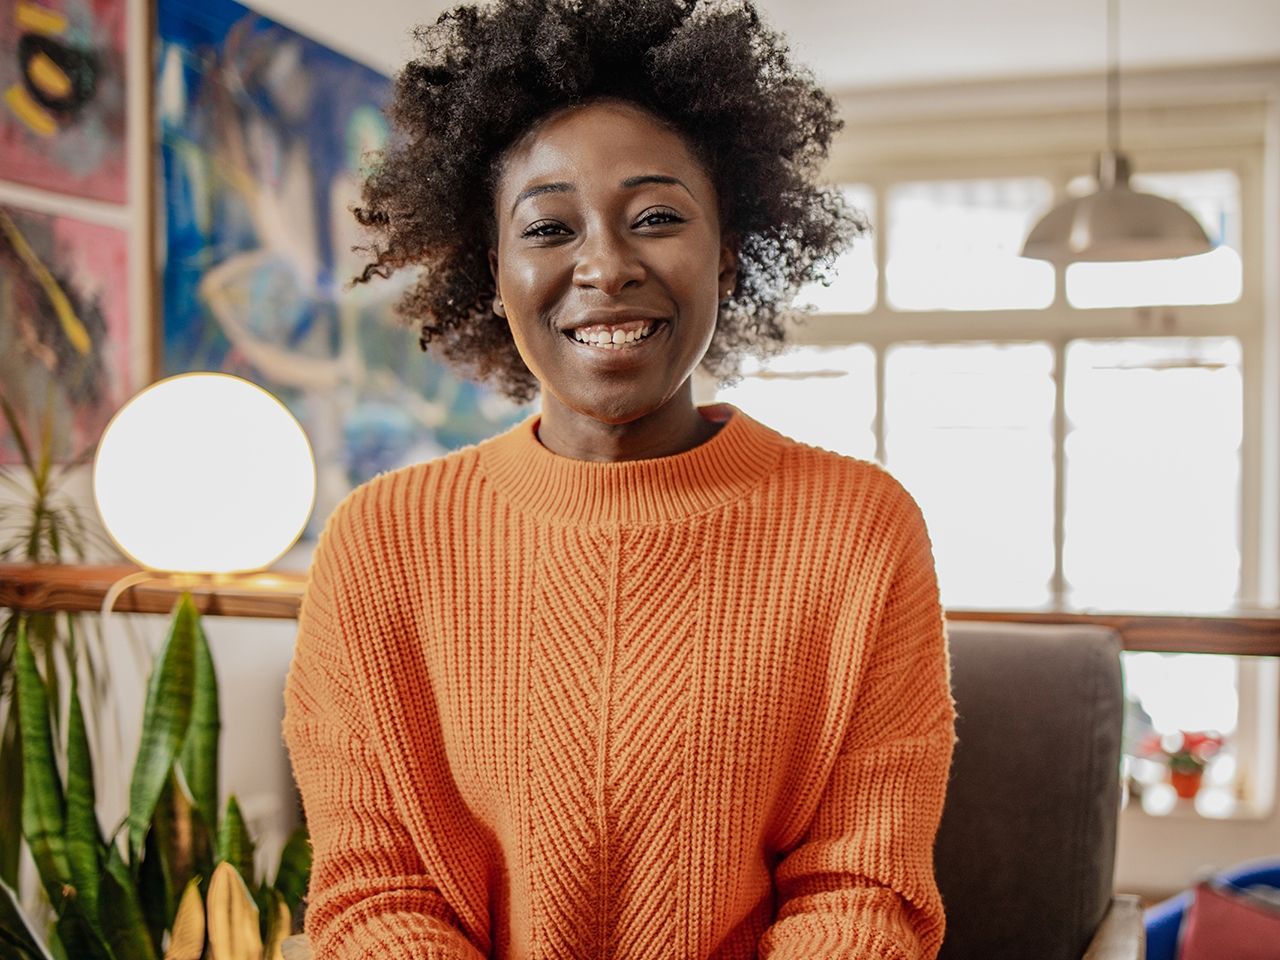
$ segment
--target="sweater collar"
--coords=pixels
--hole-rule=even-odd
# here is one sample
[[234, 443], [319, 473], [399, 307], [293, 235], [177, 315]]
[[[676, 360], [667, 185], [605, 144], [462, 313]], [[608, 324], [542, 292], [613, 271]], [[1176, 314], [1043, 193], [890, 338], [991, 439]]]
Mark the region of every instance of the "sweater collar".
[[661, 458], [615, 462], [582, 461], [554, 454], [537, 441], [538, 414], [480, 446], [481, 468], [496, 488], [519, 507], [540, 517], [581, 524], [654, 523], [691, 516], [740, 497], [771, 470], [781, 453], [783, 437], [727, 403], [698, 408], [702, 416], [725, 423], [713, 437], [688, 451]]

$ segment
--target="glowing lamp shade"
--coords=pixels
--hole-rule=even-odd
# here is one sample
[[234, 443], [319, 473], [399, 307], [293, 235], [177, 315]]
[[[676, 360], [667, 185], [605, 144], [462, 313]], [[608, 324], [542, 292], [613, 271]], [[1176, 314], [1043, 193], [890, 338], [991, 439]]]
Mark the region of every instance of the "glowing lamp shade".
[[131, 399], [111, 420], [100, 442], [94, 463], [94, 494], [104, 525], [119, 547], [138, 564], [151, 569], [198, 573], [246, 572], [266, 568], [292, 546], [305, 527], [315, 501], [316, 475], [311, 447], [299, 423], [277, 398], [246, 380], [223, 374], [198, 373], [180, 375], [155, 383]]

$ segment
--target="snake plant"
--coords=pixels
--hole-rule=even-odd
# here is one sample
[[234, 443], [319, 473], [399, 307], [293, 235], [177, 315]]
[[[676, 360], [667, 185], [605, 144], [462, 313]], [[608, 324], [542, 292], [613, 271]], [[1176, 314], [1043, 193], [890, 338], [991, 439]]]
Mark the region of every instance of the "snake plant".
[[216, 675], [198, 614], [189, 595], [181, 597], [148, 682], [140, 746], [131, 776], [128, 814], [111, 836], [104, 836], [96, 817], [93, 770], [74, 673], [71, 680], [69, 719], [66, 724], [65, 775], [60, 772], [50, 715], [52, 704], [47, 680], [42, 677], [24, 626], [19, 625], [16, 647], [18, 717], [26, 781], [22, 807], [22, 830], [57, 920], [44, 940], [25, 919], [11, 887], [0, 881], [0, 955], [40, 960], [277, 960], [304, 892], [310, 867], [310, 847], [301, 828], [286, 844], [275, 880], [262, 883], [254, 873], [254, 846], [234, 796], [217, 816], [219, 715]]

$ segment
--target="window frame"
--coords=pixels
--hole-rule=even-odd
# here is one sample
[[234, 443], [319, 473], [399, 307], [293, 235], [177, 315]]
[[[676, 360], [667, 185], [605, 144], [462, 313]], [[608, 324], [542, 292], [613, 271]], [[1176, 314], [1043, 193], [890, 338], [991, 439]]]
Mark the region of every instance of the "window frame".
[[[1280, 247], [1280, 188], [1266, 183], [1280, 171], [1280, 65], [1157, 72], [1127, 80], [1121, 142], [1137, 173], [1227, 169], [1240, 181], [1242, 290], [1236, 303], [1198, 306], [1074, 308], [1066, 298], [1065, 269], [1055, 268], [1054, 301], [1045, 309], [910, 312], [891, 309], [886, 294], [886, 236], [873, 227], [877, 292], [874, 308], [864, 313], [808, 315], [790, 328], [794, 343], [822, 347], [864, 342], [875, 352], [876, 458], [884, 463], [884, 372], [887, 347], [902, 342], [1048, 341], [1055, 351], [1054, 477], [1054, 605], [1062, 609], [1065, 466], [1065, 351], [1070, 340], [1174, 335], [1238, 337], [1242, 350], [1242, 416], [1238, 607], [1266, 606], [1280, 602], [1280, 434], [1280, 413], [1267, 407], [1280, 401], [1280, 273], [1267, 278], [1263, 265]], [[1061, 201], [1071, 180], [1089, 171], [1104, 140], [1100, 90], [1095, 78], [1075, 77], [1011, 84], [1007, 82], [853, 93], [838, 98], [847, 124], [834, 143], [824, 177], [832, 184], [864, 184], [874, 193], [874, 209], [883, 219], [890, 185], [905, 181], [1045, 176]], [[1230, 820], [1267, 820], [1275, 814], [1280, 661], [1240, 658], [1238, 748], [1247, 795]], [[1170, 825], [1131, 804], [1122, 816], [1127, 829], [1163, 837]], [[1189, 814], [1179, 809], [1172, 820], [1185, 820]]]
[[[1227, 304], [1156, 307], [1076, 308], [1067, 301], [1064, 268], [1055, 268], [1054, 299], [1047, 308], [967, 311], [901, 311], [890, 307], [886, 293], [886, 230], [873, 228], [869, 241], [875, 244], [877, 297], [870, 312], [810, 314], [789, 326], [791, 342], [809, 347], [867, 343], [876, 353], [876, 457], [884, 461], [884, 360], [887, 347], [906, 342], [959, 343], [978, 341], [1049, 342], [1055, 354], [1054, 474], [1054, 568], [1050, 606], [1063, 609], [1066, 589], [1063, 565], [1066, 416], [1063, 380], [1067, 344], [1077, 339], [1177, 336], [1235, 336], [1242, 344], [1243, 421], [1239, 534], [1241, 569], [1237, 605], [1257, 605], [1269, 600], [1262, 571], [1275, 568], [1257, 518], [1264, 516], [1266, 499], [1280, 497], [1280, 491], [1265, 489], [1266, 356], [1264, 262], [1265, 238], [1263, 182], [1265, 127], [1249, 103], [1227, 111], [1237, 132], [1210, 147], [1189, 145], [1179, 119], [1193, 132], [1210, 120], [1202, 103], [1185, 110], [1169, 107], [1146, 110], [1147, 126], [1138, 122], [1129, 153], [1135, 172], [1186, 172], [1214, 169], [1230, 170], [1240, 179], [1242, 288], [1240, 300]], [[1085, 138], [1079, 116], [1070, 113], [1035, 121], [1058, 131], [1049, 141], [1063, 144], [1060, 152], [1029, 150], [1001, 152], [1025, 117], [985, 116], [970, 119], [977, 138], [955, 142], [955, 122], [921, 121], [905, 139], [902, 123], [891, 125], [888, 145], [876, 141], [874, 128], [847, 128], [835, 146], [825, 176], [832, 184], [863, 184], [874, 194], [874, 208], [883, 219], [891, 186], [910, 181], [1043, 177], [1053, 186], [1056, 202], [1064, 198], [1070, 181], [1089, 169], [1102, 138]], [[850, 149], [847, 140], [861, 138], [859, 149]], [[950, 151], [942, 149], [946, 141], [961, 147]]]

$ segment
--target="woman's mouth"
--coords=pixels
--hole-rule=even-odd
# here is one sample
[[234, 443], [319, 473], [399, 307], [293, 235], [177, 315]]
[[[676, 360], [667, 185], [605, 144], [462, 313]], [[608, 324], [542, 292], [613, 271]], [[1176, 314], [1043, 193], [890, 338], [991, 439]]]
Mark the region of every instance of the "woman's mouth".
[[579, 343], [600, 349], [619, 350], [634, 346], [649, 337], [658, 327], [661, 321], [654, 319], [641, 319], [616, 323], [602, 324], [592, 324], [565, 331], [565, 335]]

